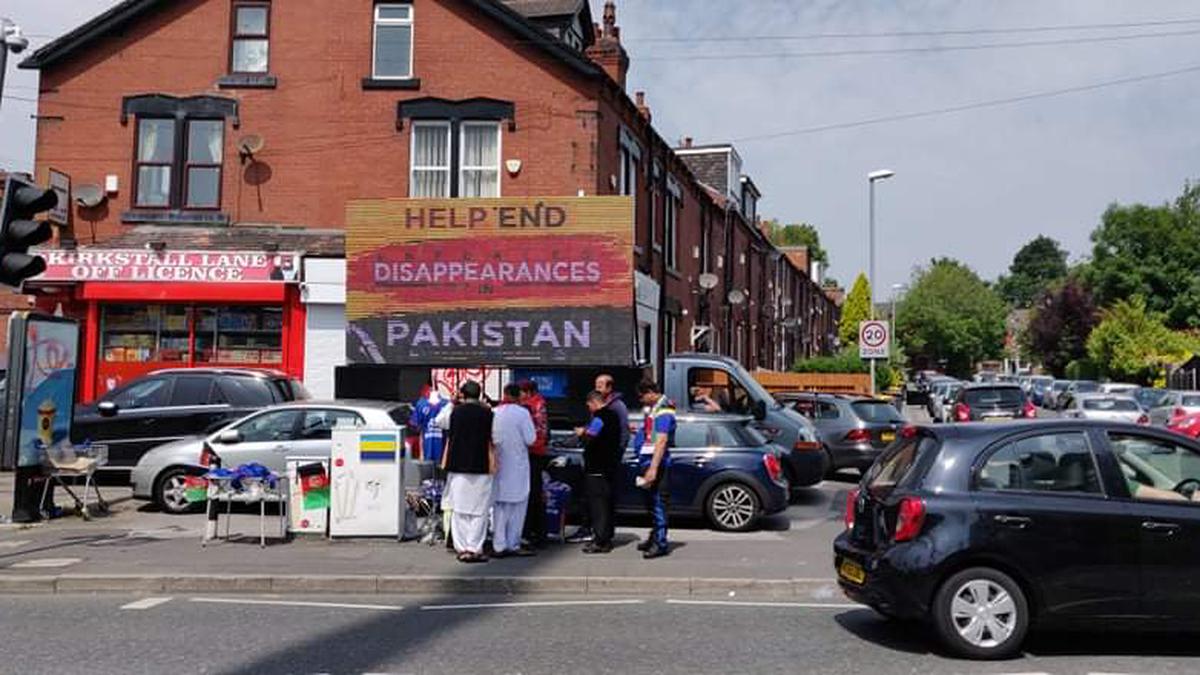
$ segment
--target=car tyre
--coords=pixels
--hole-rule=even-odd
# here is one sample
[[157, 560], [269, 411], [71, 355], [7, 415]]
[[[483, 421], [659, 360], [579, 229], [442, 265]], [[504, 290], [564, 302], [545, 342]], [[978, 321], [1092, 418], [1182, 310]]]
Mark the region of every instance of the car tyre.
[[833, 456], [829, 448], [823, 445], [822, 448], [822, 452], [824, 456], [824, 470], [823, 475], [825, 479], [831, 479], [836, 476], [838, 469], [835, 464]]
[[706, 500], [706, 514], [710, 522], [718, 530], [734, 532], [743, 532], [752, 528], [757, 521], [761, 510], [759, 497], [751, 485], [738, 481], [730, 481], [719, 484], [711, 490]]
[[1007, 574], [993, 568], [977, 567], [958, 572], [944, 582], [936, 594], [933, 609], [934, 627], [942, 641], [950, 651], [959, 656], [983, 660], [1003, 659], [1014, 656], [1020, 649], [1029, 625], [1028, 602], [1020, 586]]
[[177, 515], [190, 513], [196, 510], [196, 505], [187, 501], [184, 492], [183, 482], [191, 473], [186, 469], [178, 467], [168, 469], [161, 473], [155, 483], [154, 496], [154, 502], [166, 513]]

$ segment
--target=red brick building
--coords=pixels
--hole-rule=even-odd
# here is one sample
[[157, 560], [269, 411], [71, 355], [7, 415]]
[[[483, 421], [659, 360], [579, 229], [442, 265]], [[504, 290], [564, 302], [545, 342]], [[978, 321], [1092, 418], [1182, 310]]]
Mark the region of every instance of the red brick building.
[[[636, 206], [639, 352], [652, 365], [670, 351], [688, 349], [693, 328], [705, 321], [715, 329], [698, 344], [739, 356], [748, 366], [778, 367], [828, 346], [829, 322], [835, 312], [810, 279], [769, 244], [757, 227], [757, 189], [730, 163], [723, 184], [712, 185], [698, 153], [669, 144], [655, 130], [644, 97], [624, 91], [628, 62], [611, 2], [595, 24], [586, 0], [346, 0], [330, 3], [271, 0], [128, 0], [41, 48], [20, 65], [41, 70], [35, 175], [44, 182], [51, 167], [104, 194], [92, 205], [73, 204], [73, 226], [60, 232], [63, 268], [34, 286], [43, 305], [58, 304], [85, 320], [84, 397], [154, 366], [191, 364], [270, 365], [325, 384], [340, 359], [344, 284], [339, 289], [346, 201], [387, 197], [461, 197], [632, 194]], [[229, 260], [275, 265], [268, 279], [249, 267], [205, 273], [147, 281], [96, 269], [99, 250], [133, 254], [149, 247], [158, 255], [226, 252]], [[717, 275], [717, 285], [705, 294], [698, 284], [705, 271]], [[303, 270], [276, 275], [295, 253]], [[71, 269], [90, 252], [82, 277]], [[228, 274], [244, 274], [243, 283], [227, 283]]]

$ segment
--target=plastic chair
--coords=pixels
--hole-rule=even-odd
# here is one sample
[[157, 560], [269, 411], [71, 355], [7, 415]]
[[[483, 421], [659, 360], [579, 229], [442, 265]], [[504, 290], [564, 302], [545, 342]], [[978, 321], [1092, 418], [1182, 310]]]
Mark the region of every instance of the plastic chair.
[[[95, 470], [107, 463], [108, 449], [106, 445], [90, 445], [76, 450], [64, 456], [55, 456], [52, 452], [47, 455], [47, 478], [44, 482], [43, 491], [40, 502], [43, 517], [49, 519], [50, 514], [46, 509], [46, 498], [53, 483], [61, 487], [74, 499], [76, 512], [87, 521], [91, 518], [88, 501], [89, 488], [94, 492], [97, 506], [102, 513], [108, 513], [109, 504], [104, 500], [94, 479]], [[76, 480], [81, 477], [85, 478], [82, 498], [73, 491], [70, 484], [64, 480], [69, 478]]]

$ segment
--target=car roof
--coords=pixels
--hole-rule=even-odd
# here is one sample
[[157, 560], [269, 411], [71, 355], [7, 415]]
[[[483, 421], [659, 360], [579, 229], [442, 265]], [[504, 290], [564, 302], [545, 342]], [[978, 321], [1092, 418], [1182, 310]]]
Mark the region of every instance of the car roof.
[[1088, 428], [1111, 429], [1144, 432], [1149, 430], [1171, 433], [1165, 429], [1157, 429], [1122, 421], [1080, 418], [1041, 418], [997, 423], [957, 423], [938, 425], [928, 425], [923, 427], [949, 439], [968, 440], [991, 436], [1001, 436], [1024, 430], [1035, 429], [1047, 430]]
[[970, 390], [993, 389], [1016, 389], [1020, 390], [1020, 386], [1018, 384], [1009, 382], [995, 382], [991, 383], [968, 383], [963, 389]]
[[287, 378], [291, 376], [281, 371], [271, 369], [207, 367], [199, 367], [197, 368], [168, 368], [151, 371], [148, 375], [179, 374], [224, 375], [261, 377], [266, 378]]
[[331, 407], [346, 408], [356, 408], [386, 410], [409, 406], [407, 402], [365, 399], [329, 399], [325, 400], [301, 400], [276, 404], [271, 408], [327, 408]]
[[1132, 396], [1115, 392], [1088, 392], [1077, 395], [1077, 400], [1111, 399], [1136, 401]]

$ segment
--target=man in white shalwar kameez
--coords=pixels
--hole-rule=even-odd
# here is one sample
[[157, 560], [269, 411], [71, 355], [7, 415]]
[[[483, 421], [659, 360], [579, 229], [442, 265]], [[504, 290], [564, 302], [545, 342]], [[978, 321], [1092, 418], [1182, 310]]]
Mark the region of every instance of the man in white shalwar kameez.
[[487, 533], [488, 515], [492, 500], [493, 475], [496, 469], [496, 458], [493, 442], [493, 413], [480, 402], [481, 388], [477, 382], [467, 381], [460, 389], [462, 403], [456, 406], [451, 414], [449, 428], [449, 440], [443, 458], [443, 466], [447, 472], [446, 499], [453, 509], [451, 520], [451, 537], [460, 562], [469, 563], [486, 562], [484, 547]]
[[493, 547], [495, 557], [534, 555], [532, 551], [521, 547], [520, 543], [529, 496], [530, 484], [529, 448], [536, 440], [536, 431], [531, 415], [519, 402], [521, 390], [515, 383], [504, 387], [503, 403], [494, 409], [493, 442], [496, 449], [498, 467], [493, 488]]

